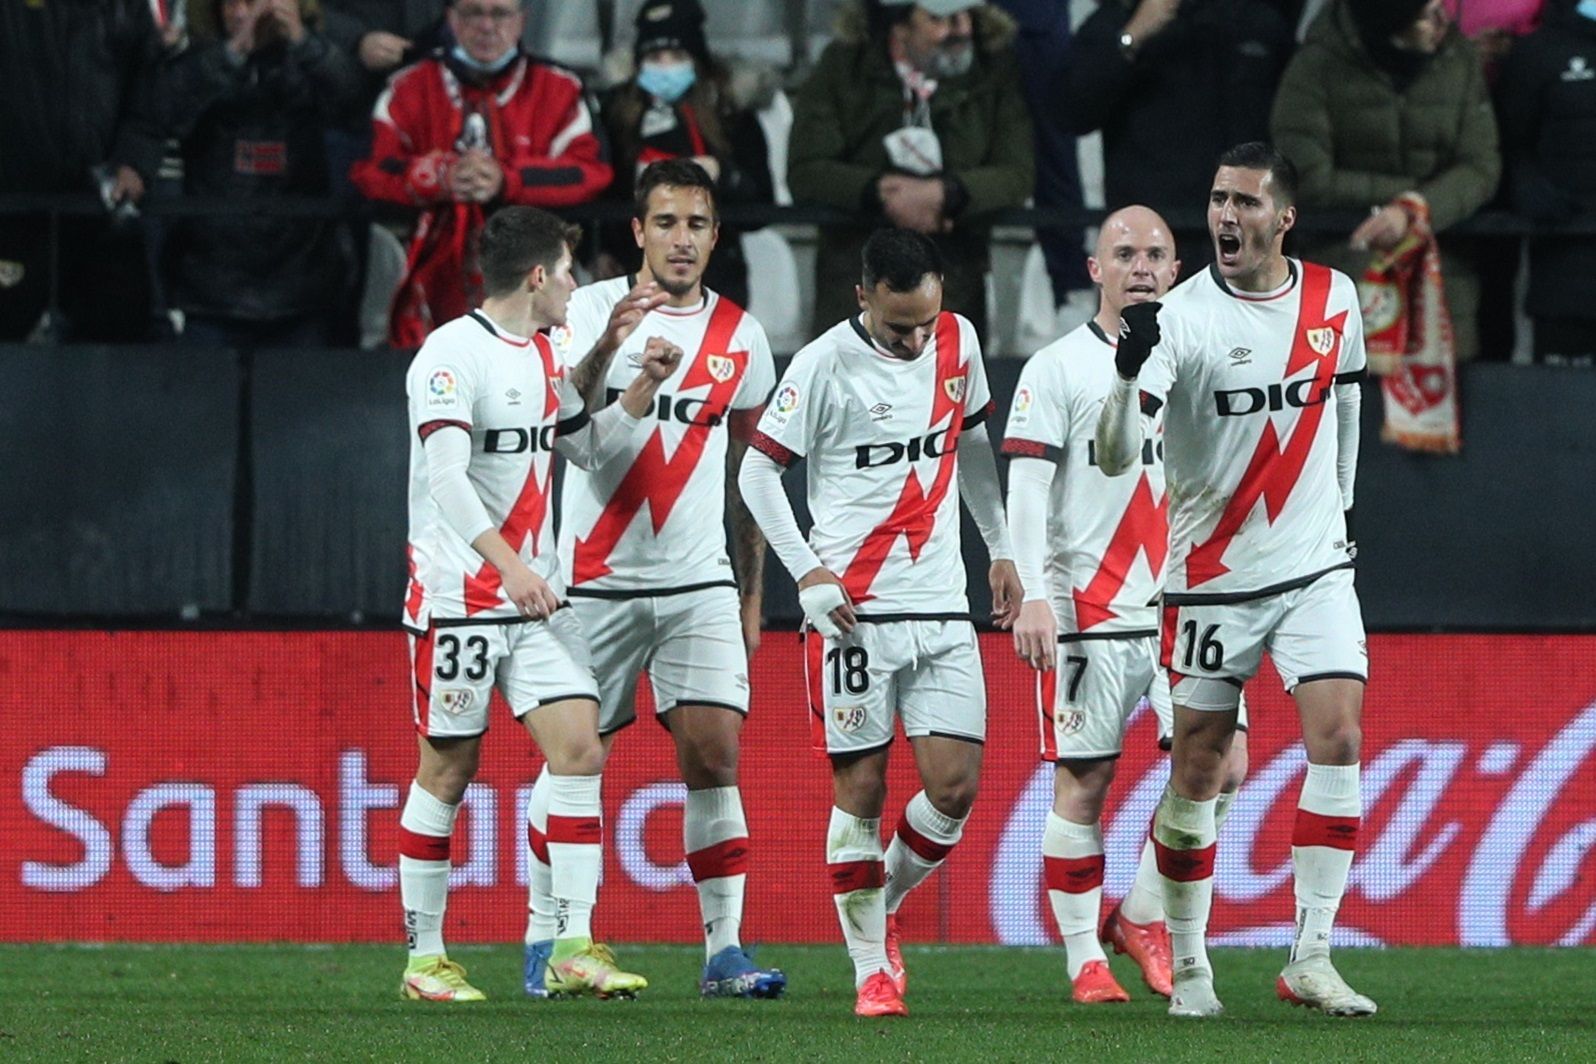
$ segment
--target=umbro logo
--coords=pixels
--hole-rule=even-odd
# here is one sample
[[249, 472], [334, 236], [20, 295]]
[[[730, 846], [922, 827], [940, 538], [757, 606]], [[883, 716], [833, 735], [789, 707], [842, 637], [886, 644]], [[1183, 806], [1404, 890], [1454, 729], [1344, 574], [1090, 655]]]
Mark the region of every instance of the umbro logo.
[[892, 404], [882, 402], [872, 406], [869, 410], [873, 420], [878, 421], [889, 420], [892, 408]]
[[1241, 347], [1235, 347], [1227, 354], [1230, 361], [1233, 366], [1247, 365], [1251, 363], [1251, 359], [1252, 349]]
[[509, 401], [510, 405], [518, 405], [520, 401], [522, 393], [515, 388], [511, 388], [506, 393], [506, 397]]
[[627, 365], [633, 368], [641, 368], [642, 364], [642, 356], [640, 352], [633, 352], [628, 354], [626, 359]]

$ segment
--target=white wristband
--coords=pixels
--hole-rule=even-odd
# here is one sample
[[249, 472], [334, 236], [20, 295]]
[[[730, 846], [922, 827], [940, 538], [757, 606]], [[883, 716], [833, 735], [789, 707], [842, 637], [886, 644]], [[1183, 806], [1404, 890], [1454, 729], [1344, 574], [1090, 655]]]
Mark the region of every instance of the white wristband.
[[846, 601], [844, 590], [840, 585], [832, 583], [821, 583], [799, 590], [799, 598], [801, 607], [810, 624], [825, 638], [838, 638], [844, 633], [829, 616], [831, 611], [844, 605]]

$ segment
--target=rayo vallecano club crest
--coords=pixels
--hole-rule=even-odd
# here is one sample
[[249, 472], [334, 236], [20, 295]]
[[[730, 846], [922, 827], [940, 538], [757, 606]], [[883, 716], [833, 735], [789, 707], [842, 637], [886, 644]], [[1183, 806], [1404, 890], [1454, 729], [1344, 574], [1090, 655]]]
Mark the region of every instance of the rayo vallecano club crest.
[[1311, 349], [1321, 357], [1329, 354], [1334, 347], [1336, 338], [1335, 329], [1328, 327], [1309, 329], [1306, 333], [1306, 339]]
[[710, 354], [706, 360], [707, 370], [712, 378], [719, 383], [724, 383], [732, 378], [736, 370], [736, 363], [730, 356]]
[[962, 401], [965, 393], [966, 381], [963, 375], [944, 379], [943, 384], [944, 390], [950, 400], [956, 403]]

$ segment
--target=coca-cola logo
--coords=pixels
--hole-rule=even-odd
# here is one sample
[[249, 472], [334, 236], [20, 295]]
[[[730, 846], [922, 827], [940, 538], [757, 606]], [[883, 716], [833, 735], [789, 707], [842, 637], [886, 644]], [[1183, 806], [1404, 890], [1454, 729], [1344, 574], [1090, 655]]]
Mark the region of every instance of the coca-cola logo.
[[[1518, 943], [1577, 945], [1591, 941], [1596, 924], [1596, 817], [1581, 818], [1596, 791], [1596, 702], [1577, 713], [1537, 751], [1509, 739], [1403, 738], [1367, 755], [1361, 779], [1366, 821], [1335, 934], [1343, 945], [1413, 941], [1390, 916], [1413, 911], [1403, 901], [1444, 899], [1442, 934], [1420, 938], [1469, 946], [1503, 946]], [[1216, 849], [1214, 941], [1223, 945], [1285, 945], [1291, 937], [1289, 833], [1306, 760], [1300, 745], [1293, 743], [1254, 772], [1233, 804]], [[1012, 808], [996, 852], [989, 901], [999, 942], [1038, 946], [1055, 940], [1042, 900], [1042, 863], [1037, 841], [1052, 801], [1052, 767], [1040, 766]], [[1115, 783], [1129, 791], [1103, 825], [1107, 869], [1104, 892], [1111, 900], [1128, 892], [1151, 817], [1169, 774], [1166, 761], [1154, 760], [1136, 778]]]

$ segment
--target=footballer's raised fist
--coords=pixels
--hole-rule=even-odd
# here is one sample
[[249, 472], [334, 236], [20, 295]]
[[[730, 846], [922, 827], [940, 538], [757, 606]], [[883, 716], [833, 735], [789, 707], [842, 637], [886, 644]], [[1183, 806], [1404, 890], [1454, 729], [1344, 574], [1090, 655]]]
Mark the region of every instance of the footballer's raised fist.
[[1158, 301], [1128, 304], [1121, 311], [1118, 343], [1115, 354], [1116, 368], [1120, 376], [1128, 380], [1136, 378], [1141, 368], [1161, 338], [1157, 315], [1162, 306]]
[[668, 379], [680, 364], [684, 354], [682, 348], [661, 337], [650, 337], [646, 342], [642, 358], [642, 371], [655, 381], [662, 382]]

